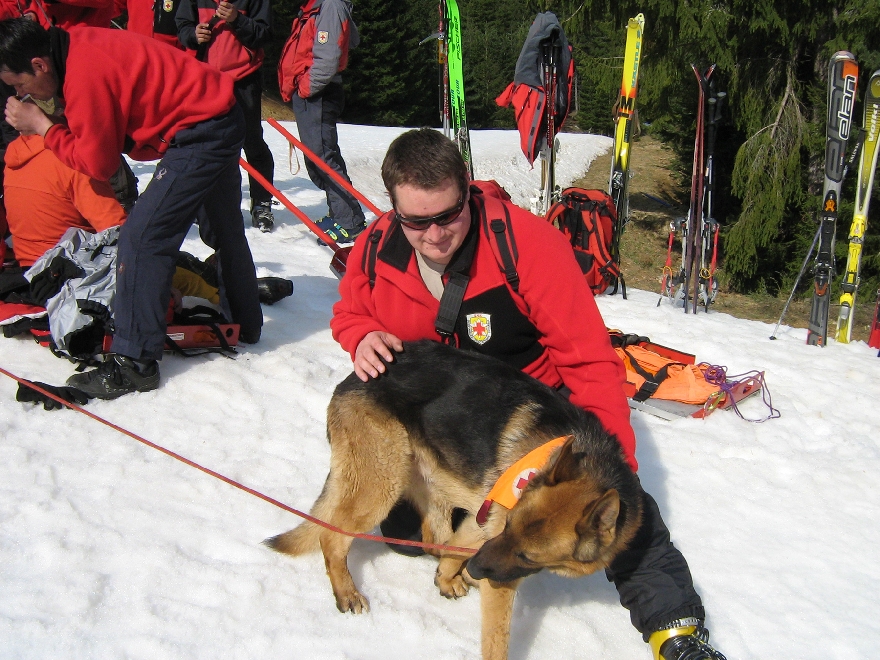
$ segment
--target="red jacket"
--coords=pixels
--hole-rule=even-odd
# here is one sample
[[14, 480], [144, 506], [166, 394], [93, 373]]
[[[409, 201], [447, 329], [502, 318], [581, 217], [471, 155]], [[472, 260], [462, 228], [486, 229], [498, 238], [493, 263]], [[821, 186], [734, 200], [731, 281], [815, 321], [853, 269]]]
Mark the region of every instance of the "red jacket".
[[128, 15], [126, 30], [155, 39], [179, 49], [183, 49], [176, 34], [165, 34], [155, 31], [155, 26], [157, 11], [170, 13], [175, 10], [174, 3], [169, 0], [128, 0], [122, 4]]
[[47, 28], [53, 26], [68, 30], [74, 27], [83, 26], [110, 28], [112, 19], [119, 15], [114, 0], [54, 0], [50, 2], [45, 0], [30, 0], [31, 7], [27, 10], [34, 13], [42, 26]]
[[304, 99], [318, 94], [332, 81], [341, 82], [340, 72], [347, 68], [349, 49], [358, 47], [360, 39], [357, 27], [351, 17], [351, 0], [307, 0], [292, 24], [291, 35], [285, 45], [278, 65], [279, 87], [283, 100], [290, 101], [294, 92]]
[[[552, 387], [568, 386], [573, 403], [596, 414], [606, 428], [618, 437], [633, 471], [637, 469], [634, 432], [629, 422], [629, 409], [623, 389], [626, 378], [624, 368], [611, 346], [606, 328], [590, 291], [563, 235], [544, 221], [512, 204], [487, 198], [487, 209], [496, 204], [505, 204], [511, 216], [512, 230], [519, 253], [516, 268], [519, 275], [519, 291], [514, 294], [500, 268], [496, 242], [481, 229], [463, 305], [467, 307], [468, 301], [493, 290], [506, 288], [518, 309], [538, 331], [540, 344], [545, 348], [540, 356], [521, 370]], [[353, 358], [358, 344], [371, 331], [387, 331], [404, 340], [431, 339], [441, 341], [434, 326], [440, 302], [430, 294], [421, 277], [413, 250], [386, 213], [370, 228], [383, 230], [383, 243], [375, 264], [375, 285], [371, 288], [363, 266], [368, 232], [357, 240], [348, 259], [346, 272], [340, 283], [341, 300], [334, 305], [330, 326], [334, 337]], [[504, 342], [507, 323], [493, 323], [492, 337]], [[475, 208], [471, 203], [472, 223], [476, 220]]]
[[53, 248], [68, 228], [79, 228], [91, 231], [99, 231], [124, 223], [125, 213], [116, 199], [108, 182], [93, 179], [62, 164], [44, 145], [43, 138], [37, 135], [27, 135], [18, 138], [8, 145], [5, 156], [4, 199], [15, 255], [21, 265], [30, 266], [49, 249]]
[[[212, 27], [212, 37], [206, 48], [207, 62], [219, 70], [232, 75], [234, 79], [240, 80], [262, 67], [264, 56], [263, 47], [271, 38], [270, 17], [270, 4], [268, 0], [230, 0], [240, 14], [232, 24], [220, 20]], [[219, 4], [213, 0], [182, 0], [176, 15], [179, 41], [186, 47], [195, 51], [200, 48], [194, 32], [198, 23], [209, 23]]]
[[235, 103], [232, 78], [180, 51], [143, 36], [124, 31], [90, 28], [71, 29], [62, 94], [67, 124], [56, 124], [46, 134], [46, 144], [64, 164], [97, 179], [108, 180], [119, 168], [119, 155], [124, 152], [136, 160], [147, 161], [161, 158], [178, 131], [229, 112]]

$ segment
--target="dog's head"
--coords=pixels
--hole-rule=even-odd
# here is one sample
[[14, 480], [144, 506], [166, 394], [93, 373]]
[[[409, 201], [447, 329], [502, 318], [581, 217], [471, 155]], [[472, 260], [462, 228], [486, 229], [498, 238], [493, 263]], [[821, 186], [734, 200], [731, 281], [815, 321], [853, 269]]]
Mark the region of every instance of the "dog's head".
[[555, 460], [543, 473], [534, 477], [523, 493], [519, 503], [508, 512], [505, 527], [499, 535], [487, 541], [467, 564], [468, 575], [476, 580], [486, 578], [498, 582], [511, 582], [546, 568], [566, 577], [579, 577], [607, 567], [634, 535], [641, 521], [641, 502], [635, 477], [624, 465], [623, 482], [616, 488], [607, 485], [620, 480], [604, 478], [608, 472], [603, 468], [603, 478], [597, 478], [595, 460], [575, 451], [573, 440], [569, 441], [560, 448]]

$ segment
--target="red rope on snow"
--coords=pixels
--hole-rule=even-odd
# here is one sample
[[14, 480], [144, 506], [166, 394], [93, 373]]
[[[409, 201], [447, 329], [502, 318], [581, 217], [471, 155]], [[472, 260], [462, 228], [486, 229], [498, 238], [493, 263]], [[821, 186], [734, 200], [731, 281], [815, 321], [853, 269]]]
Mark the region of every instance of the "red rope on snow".
[[68, 408], [81, 413], [135, 440], [226, 483], [284, 510], [331, 531], [351, 537], [377, 542], [419, 547], [461, 554], [472, 555], [476, 553], [477, 549], [426, 543], [402, 539], [389, 538], [384, 536], [350, 532], [330, 524], [261, 493], [219, 473], [152, 442], [89, 411], [76, 404], [67, 401], [47, 391], [31, 382], [19, 377], [0, 367], [0, 373], [54, 400]]

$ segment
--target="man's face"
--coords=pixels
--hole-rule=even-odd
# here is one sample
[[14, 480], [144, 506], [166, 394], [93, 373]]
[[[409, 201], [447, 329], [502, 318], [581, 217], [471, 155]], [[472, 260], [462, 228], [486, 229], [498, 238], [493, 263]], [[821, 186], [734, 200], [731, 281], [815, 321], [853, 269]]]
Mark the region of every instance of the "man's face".
[[33, 73], [13, 73], [4, 67], [0, 71], [0, 79], [6, 84], [14, 88], [17, 96], [22, 99], [27, 93], [37, 100], [48, 101], [55, 97], [57, 90], [57, 80], [48, 61], [43, 58], [35, 58], [31, 61], [33, 68]]
[[[441, 265], [447, 265], [456, 251], [462, 244], [470, 227], [471, 217], [469, 207], [465, 200], [464, 207], [456, 219], [443, 227], [433, 223], [425, 229], [412, 229], [402, 225], [403, 232], [412, 247], [426, 258]], [[435, 188], [428, 190], [405, 184], [396, 186], [392, 192], [396, 212], [408, 220], [416, 220], [436, 216], [457, 207], [461, 200], [459, 187], [455, 181], [448, 179]]]

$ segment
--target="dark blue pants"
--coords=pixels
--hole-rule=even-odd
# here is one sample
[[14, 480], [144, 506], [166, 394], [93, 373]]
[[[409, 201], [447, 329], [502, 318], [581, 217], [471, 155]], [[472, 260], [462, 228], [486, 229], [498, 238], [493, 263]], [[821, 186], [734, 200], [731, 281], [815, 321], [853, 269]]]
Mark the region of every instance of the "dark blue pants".
[[[303, 99], [294, 93], [292, 101], [292, 108], [295, 114], [300, 140], [319, 157], [346, 180], [350, 182], [338, 143], [337, 122], [344, 108], [344, 93], [342, 84], [333, 82], [327, 85], [323, 91], [307, 99]], [[340, 186], [328, 175], [306, 158], [305, 163], [310, 180], [326, 194], [330, 217], [343, 228], [350, 229], [364, 222], [364, 214], [357, 200]]]
[[[261, 106], [262, 90], [262, 69], [258, 70], [235, 83], [234, 88], [236, 99], [244, 114], [246, 132], [243, 147], [246, 159], [269, 183], [274, 183], [274, 161], [272, 153], [265, 141], [263, 134]], [[268, 191], [252, 176], [248, 175], [251, 204], [251, 210], [258, 204], [271, 201], [273, 195]]]
[[196, 216], [210, 225], [201, 229], [212, 237], [223, 275], [226, 295], [234, 322], [239, 323], [244, 331], [257, 331], [263, 322], [258, 296], [255, 267], [245, 235], [241, 207], [241, 175], [238, 163], [245, 132], [242, 112], [237, 104], [227, 115], [207, 120], [177, 133], [166, 153], [157, 165], [153, 178], [138, 199], [120, 233], [117, 268], [117, 291], [114, 308], [114, 338], [111, 350], [134, 359], [161, 359], [166, 327], [165, 318], [178, 251]]

